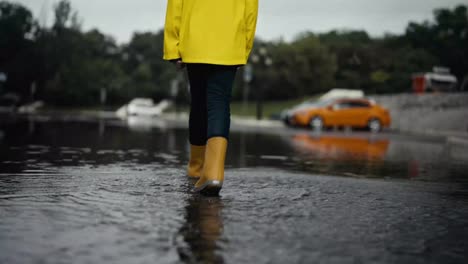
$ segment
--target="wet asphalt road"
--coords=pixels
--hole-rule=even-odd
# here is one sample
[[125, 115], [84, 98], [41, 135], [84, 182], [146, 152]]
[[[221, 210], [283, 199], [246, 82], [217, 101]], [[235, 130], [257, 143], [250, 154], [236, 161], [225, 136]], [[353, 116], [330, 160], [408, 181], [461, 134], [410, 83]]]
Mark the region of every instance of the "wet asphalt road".
[[220, 197], [212, 199], [191, 193], [192, 182], [185, 177], [184, 166], [187, 160], [186, 129], [131, 127], [99, 122], [35, 120], [18, 119], [3, 123], [0, 129], [0, 263], [466, 263], [468, 259], [468, 185], [465, 161], [447, 160], [446, 144], [438, 139], [412, 140], [400, 137], [331, 134], [318, 137], [290, 132], [274, 135], [267, 133], [235, 132], [231, 139], [227, 164], [226, 181]]

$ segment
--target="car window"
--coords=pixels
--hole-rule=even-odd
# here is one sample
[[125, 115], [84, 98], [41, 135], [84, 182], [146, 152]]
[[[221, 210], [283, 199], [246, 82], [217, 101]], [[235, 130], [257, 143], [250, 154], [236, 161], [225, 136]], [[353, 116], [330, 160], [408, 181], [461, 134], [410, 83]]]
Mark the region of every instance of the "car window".
[[338, 102], [333, 105], [333, 109], [338, 110], [347, 109], [351, 107], [350, 103], [346, 101], [342, 102]]
[[329, 105], [330, 105], [331, 101], [327, 100], [316, 101], [308, 100], [310, 101], [306, 101], [292, 108], [292, 111], [296, 111], [305, 109], [310, 108], [316, 108], [325, 107]]
[[351, 101], [353, 102], [349, 102], [350, 106], [350, 107], [355, 108], [367, 108], [371, 106], [367, 103], [362, 101]]
[[333, 102], [330, 100], [320, 100], [322, 101], [317, 101], [316, 104], [318, 107], [325, 107], [329, 105], [331, 105], [329, 104]]

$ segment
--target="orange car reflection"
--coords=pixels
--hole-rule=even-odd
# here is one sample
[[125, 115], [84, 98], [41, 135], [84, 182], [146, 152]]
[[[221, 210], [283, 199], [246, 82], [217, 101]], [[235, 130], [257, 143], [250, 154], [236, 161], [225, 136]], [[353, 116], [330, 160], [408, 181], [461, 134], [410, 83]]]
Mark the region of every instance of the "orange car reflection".
[[382, 139], [372, 140], [367, 138], [351, 137], [326, 136], [314, 137], [304, 134], [300, 134], [293, 137], [294, 144], [301, 149], [316, 154], [318, 158], [339, 160], [342, 159], [353, 159], [376, 160], [383, 160], [387, 152], [389, 144], [389, 139]]
[[328, 127], [346, 127], [367, 128], [373, 131], [380, 131], [382, 128], [389, 127], [391, 123], [391, 118], [388, 110], [367, 99], [362, 98], [358, 99], [337, 99], [325, 101], [311, 102], [304, 103], [287, 112], [286, 116], [284, 116], [284, 120], [287, 125], [291, 125], [308, 126], [321, 129]]

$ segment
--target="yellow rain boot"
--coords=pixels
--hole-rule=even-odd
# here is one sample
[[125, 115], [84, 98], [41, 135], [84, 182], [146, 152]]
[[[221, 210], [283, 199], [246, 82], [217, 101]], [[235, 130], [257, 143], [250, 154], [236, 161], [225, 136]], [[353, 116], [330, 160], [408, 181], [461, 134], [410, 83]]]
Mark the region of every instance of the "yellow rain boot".
[[192, 178], [197, 178], [201, 177], [205, 158], [205, 152], [206, 146], [201, 146], [191, 145], [190, 150], [190, 158], [187, 170], [187, 175]]
[[205, 161], [201, 178], [196, 182], [194, 191], [201, 193], [205, 195], [218, 195], [221, 189], [224, 179], [224, 167], [228, 141], [223, 137], [213, 137], [208, 140], [205, 153]]

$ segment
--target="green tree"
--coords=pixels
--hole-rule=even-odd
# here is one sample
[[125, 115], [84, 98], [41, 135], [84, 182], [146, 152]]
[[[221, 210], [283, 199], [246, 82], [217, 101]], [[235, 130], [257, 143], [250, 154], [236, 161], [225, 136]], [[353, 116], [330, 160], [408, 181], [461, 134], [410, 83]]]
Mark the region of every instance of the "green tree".
[[336, 69], [336, 59], [334, 55], [330, 53], [327, 47], [323, 45], [315, 35], [311, 34], [304, 34], [291, 43], [280, 42], [276, 43], [263, 43], [259, 41], [254, 49], [253, 53], [258, 53], [258, 47], [265, 46], [269, 51], [273, 64], [269, 67], [255, 67], [255, 81], [250, 97], [255, 96], [255, 89], [259, 89], [261, 84], [266, 89], [263, 93], [266, 100], [278, 100], [299, 97], [320, 93], [329, 89], [334, 85], [334, 76]]
[[157, 100], [168, 97], [171, 81], [177, 76], [175, 67], [162, 60], [163, 52], [163, 45], [164, 35], [162, 30], [156, 33], [145, 32], [147, 33], [135, 33], [129, 44], [124, 46], [122, 56], [124, 60], [123, 67], [125, 72], [129, 73], [131, 86], [127, 89], [132, 92], [133, 96], [143, 96], [152, 97]]
[[38, 26], [33, 19], [32, 13], [22, 5], [3, 1], [0, 4], [0, 72], [5, 72], [8, 76], [8, 80], [5, 86], [6, 90], [14, 92], [20, 95], [25, 101], [29, 96], [29, 89], [32, 82], [35, 78], [35, 62], [36, 54], [34, 48], [34, 34]]
[[66, 28], [67, 24], [69, 21], [71, 17], [72, 11], [71, 3], [67, 0], [63, 0], [59, 2], [54, 6], [55, 21], [54, 24], [54, 28], [58, 29], [61, 28]]
[[114, 39], [96, 30], [82, 33], [78, 24], [77, 14], [72, 8], [68, 1], [61, 1], [55, 7], [55, 14], [56, 20], [51, 30], [42, 30], [38, 40], [38, 44], [41, 50], [43, 67], [42, 76], [43, 91], [42, 97], [50, 103], [64, 105], [95, 105], [99, 103], [101, 90], [108, 91], [110, 103], [123, 101], [128, 98], [122, 92], [127, 84], [128, 79], [122, 68], [122, 64], [120, 47], [116, 44]]
[[371, 66], [371, 54], [373, 41], [366, 32], [362, 31], [333, 31], [319, 35], [320, 40], [329, 48], [332, 53], [336, 55], [337, 61], [337, 70], [335, 75], [336, 85], [341, 88], [362, 89], [367, 90], [369, 89], [368, 78]]

